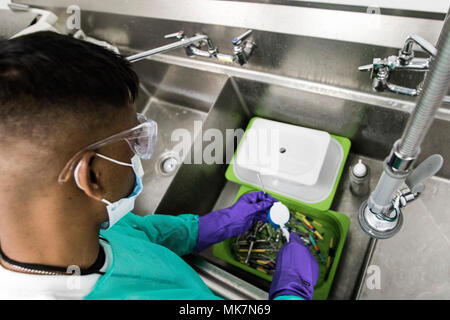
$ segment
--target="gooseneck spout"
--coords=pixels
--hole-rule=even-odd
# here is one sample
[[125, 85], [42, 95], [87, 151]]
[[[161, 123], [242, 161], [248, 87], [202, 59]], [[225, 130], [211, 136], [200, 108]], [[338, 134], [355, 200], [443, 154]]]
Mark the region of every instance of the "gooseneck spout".
[[[403, 221], [402, 208], [415, 199], [424, 191], [424, 181], [438, 172], [443, 162], [443, 158], [439, 155], [431, 155], [413, 170], [413, 165], [420, 152], [420, 146], [450, 86], [450, 21], [448, 13], [447, 18], [440, 35], [437, 54], [430, 64], [430, 70], [425, 80], [422, 92], [419, 96], [416, 106], [410, 117], [401, 139], [395, 143], [391, 152], [384, 162], [384, 171], [375, 189], [367, 201], [362, 204], [359, 211], [359, 223], [363, 230], [372, 237], [383, 239], [391, 237], [400, 230]], [[408, 187], [398, 190], [405, 181]]]

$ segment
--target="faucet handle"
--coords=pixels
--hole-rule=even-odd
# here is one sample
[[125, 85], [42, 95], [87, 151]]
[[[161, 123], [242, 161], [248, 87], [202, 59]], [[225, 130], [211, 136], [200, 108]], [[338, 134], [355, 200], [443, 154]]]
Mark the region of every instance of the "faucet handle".
[[375, 67], [374, 66], [373, 64], [369, 64], [367, 65], [359, 66], [358, 69], [360, 71], [366, 72], [371, 71], [373, 71], [371, 70]]
[[240, 45], [245, 38], [249, 36], [252, 32], [252, 30], [247, 30], [247, 31], [237, 37], [233, 38], [232, 40], [232, 44], [236, 46], [236, 45]]
[[385, 73], [389, 72], [389, 67], [386, 59], [374, 58], [372, 64], [363, 65], [358, 67], [358, 70], [364, 72], [370, 72], [370, 78], [375, 78], [380, 72], [380, 77], [385, 78]]
[[163, 37], [166, 39], [172, 38], [183, 39], [185, 36], [185, 32], [182, 30], [179, 31], [175, 33], [168, 34]]
[[390, 70], [394, 70], [398, 65], [397, 61], [398, 57], [396, 56], [390, 56], [384, 59], [380, 58], [374, 58], [372, 64], [365, 65], [358, 67], [359, 72], [360, 71], [370, 71], [385, 70], [383, 69]]
[[379, 86], [384, 87], [389, 74], [389, 69], [386, 63], [386, 59], [374, 58], [372, 64], [364, 65], [358, 67], [358, 70], [364, 72], [370, 72], [370, 78], [375, 80], [374, 81], [374, 88]]
[[443, 157], [439, 154], [433, 154], [426, 159], [418, 165], [406, 179], [405, 183], [413, 193], [419, 193], [423, 192], [424, 188], [425, 188], [423, 184], [427, 179], [435, 175], [441, 168], [443, 164]]

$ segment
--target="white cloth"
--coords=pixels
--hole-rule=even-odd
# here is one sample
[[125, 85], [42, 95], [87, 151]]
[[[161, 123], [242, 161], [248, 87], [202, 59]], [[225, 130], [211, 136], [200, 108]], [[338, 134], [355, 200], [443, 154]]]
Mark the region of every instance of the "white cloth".
[[[75, 275], [41, 275], [22, 273], [9, 270], [0, 265], [0, 299], [5, 300], [18, 300], [61, 299], [82, 299], [90, 293], [101, 276], [102, 275], [96, 273], [87, 275], [73, 276]], [[105, 263], [99, 271], [106, 272], [112, 263], [112, 253], [110, 245], [101, 239], [100, 241], [105, 253]]]

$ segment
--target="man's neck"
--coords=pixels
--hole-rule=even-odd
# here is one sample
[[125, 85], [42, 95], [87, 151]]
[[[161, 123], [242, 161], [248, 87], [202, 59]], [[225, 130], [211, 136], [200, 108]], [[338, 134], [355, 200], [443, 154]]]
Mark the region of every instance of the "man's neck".
[[[32, 228], [15, 223], [10, 225], [2, 224], [0, 231], [1, 238], [0, 243], [1, 250], [9, 258], [17, 262], [39, 264], [49, 266], [68, 268], [68, 266], [75, 265], [83, 269], [90, 267], [96, 261], [99, 251], [99, 227], [83, 225], [69, 225], [64, 227], [56, 223], [52, 224], [46, 223], [32, 224]], [[8, 264], [3, 264], [6, 268]]]

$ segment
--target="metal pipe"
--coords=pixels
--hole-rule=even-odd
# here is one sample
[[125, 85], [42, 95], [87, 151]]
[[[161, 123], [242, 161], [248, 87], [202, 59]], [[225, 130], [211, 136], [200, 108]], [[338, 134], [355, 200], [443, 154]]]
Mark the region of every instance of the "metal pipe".
[[368, 200], [368, 205], [372, 212], [377, 213], [385, 214], [389, 213], [391, 207], [392, 199], [392, 195], [396, 192], [403, 182], [401, 179], [395, 178], [385, 172], [383, 172], [375, 189], [371, 194]]
[[412, 55], [413, 53], [413, 46], [415, 43], [418, 45], [425, 51], [432, 56], [436, 56], [437, 52], [437, 49], [425, 39], [417, 35], [410, 35], [406, 40], [404, 45], [401, 51], [402, 54], [408, 55]]
[[438, 53], [431, 65], [428, 75], [425, 80], [423, 90], [410, 117], [401, 139], [394, 144], [391, 154], [384, 163], [384, 171], [375, 189], [371, 194], [367, 202], [363, 203], [358, 214], [360, 226], [367, 234], [377, 238], [389, 238], [399, 231], [403, 220], [401, 210], [394, 204], [394, 198], [397, 190], [411, 172], [411, 167], [420, 152], [420, 146], [450, 86], [450, 19], [447, 18], [440, 35]]
[[364, 287], [365, 282], [364, 282], [367, 270], [371, 262], [376, 246], [378, 239], [374, 238], [370, 238], [370, 239], [363, 262], [358, 278], [352, 299], [357, 300], [359, 300], [361, 296], [362, 290]]
[[409, 157], [416, 156], [420, 146], [434, 118], [434, 116], [441, 105], [450, 85], [450, 24], [447, 18], [443, 28], [439, 42], [441, 45], [438, 49], [439, 54], [431, 65], [430, 70], [424, 84], [423, 91], [411, 116], [399, 144], [399, 152], [402, 156]]
[[190, 38], [182, 39], [176, 42], [156, 48], [147, 51], [132, 55], [125, 58], [131, 63], [132, 63], [153, 55], [170, 51], [176, 49], [180, 48], [185, 47], [203, 40], [207, 40], [209, 36], [205, 35], [197, 35]]

